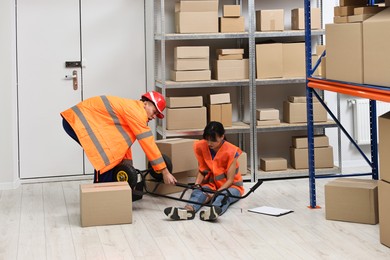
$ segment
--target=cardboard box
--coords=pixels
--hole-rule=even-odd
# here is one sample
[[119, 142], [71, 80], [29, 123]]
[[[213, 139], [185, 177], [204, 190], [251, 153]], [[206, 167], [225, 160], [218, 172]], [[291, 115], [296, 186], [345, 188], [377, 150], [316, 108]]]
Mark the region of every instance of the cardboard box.
[[216, 60], [215, 63], [215, 79], [218, 80], [235, 80], [248, 79], [249, 77], [249, 60], [247, 59], [244, 59], [240, 60]]
[[248, 174], [248, 170], [247, 157], [247, 153], [243, 151], [242, 150], [242, 154], [238, 157], [237, 161], [239, 164], [239, 172], [242, 174], [240, 175], [244, 175]]
[[[326, 147], [322, 147], [314, 148], [315, 168], [331, 168], [334, 166], [333, 161], [333, 148], [330, 146]], [[306, 148], [296, 148], [290, 147], [290, 154], [291, 164], [293, 168], [298, 169], [308, 169], [308, 149]]]
[[[319, 65], [315, 71], [314, 71], [312, 75], [315, 76], [321, 77], [325, 78], [326, 76], [326, 57], [322, 57], [321, 61]], [[318, 55], [312, 55], [312, 69], [315, 66], [317, 61], [320, 56]]]
[[[162, 195], [166, 195], [174, 193], [183, 192], [184, 188], [175, 185], [171, 185], [165, 184], [162, 182], [158, 182], [149, 179], [145, 181], [145, 189], [149, 192], [151, 192]], [[198, 173], [198, 169], [195, 169], [195, 170], [177, 173], [173, 174], [177, 180], [178, 183], [185, 184], [189, 184], [194, 183], [196, 179], [196, 175], [193, 174]], [[186, 194], [190, 194], [190, 191], [187, 191]]]
[[218, 12], [176, 12], [175, 15], [176, 33], [218, 33]]
[[[306, 123], [307, 121], [307, 110], [306, 103], [293, 103], [288, 101], [284, 101], [283, 106], [283, 118], [284, 122], [290, 123]], [[316, 122], [326, 122], [327, 120], [327, 113], [325, 109], [320, 102], [313, 102], [313, 121]]]
[[364, 6], [368, 4], [368, 0], [339, 0], [339, 5], [342, 6]]
[[366, 20], [375, 14], [359, 14], [357, 15], [348, 16], [348, 23], [362, 22]]
[[279, 119], [279, 110], [274, 108], [261, 108], [256, 110], [256, 114], [257, 120], [272, 120]]
[[228, 103], [230, 104], [217, 104], [209, 105], [208, 108], [209, 113], [208, 121], [216, 121], [220, 122], [225, 126], [223, 127], [228, 127], [232, 126], [232, 104]]
[[[294, 103], [306, 103], [306, 96], [288, 96], [288, 101]], [[315, 103], [313, 102], [318, 102], [320, 101], [316, 98], [317, 97], [313, 95], [312, 102]]]
[[176, 71], [172, 70], [171, 73], [171, 80], [176, 81], [181, 81], [179, 82], [186, 81], [198, 81], [211, 80], [211, 70], [203, 70], [183, 71]]
[[354, 10], [355, 6], [335, 6], [334, 9], [334, 16], [336, 17], [340, 17], [349, 16], [354, 14]]
[[[378, 131], [379, 137], [378, 135], [379, 147], [379, 169], [380, 179], [384, 180], [385, 181], [390, 182], [390, 160], [388, 159], [390, 155], [390, 112], [385, 113], [385, 114], [380, 116], [378, 120]], [[390, 196], [389, 199], [390, 201]]]
[[178, 71], [197, 70], [209, 70], [210, 68], [209, 63], [209, 59], [207, 58], [193, 58], [189, 59], [174, 59], [174, 70]]
[[375, 14], [380, 12], [384, 10], [385, 8], [386, 7], [372, 6], [366, 6], [364, 7], [355, 7], [354, 10], [354, 15], [365, 14]]
[[187, 1], [180, 1], [175, 4], [175, 12], [218, 12], [218, 1], [191, 1], [185, 0]]
[[[305, 29], [304, 8], [297, 8], [291, 10], [291, 29], [294, 30], [303, 30]], [[321, 29], [321, 12], [320, 8], [311, 8], [311, 29]]]
[[230, 103], [230, 93], [222, 93], [220, 94], [210, 94], [209, 97], [209, 104], [219, 104]]
[[238, 54], [242, 54], [240, 55], [244, 54], [244, 49], [239, 49], [235, 48], [237, 49], [217, 49], [216, 53], [218, 54], [216, 55], [227, 55]]
[[382, 180], [378, 181], [378, 192], [379, 220], [379, 224], [380, 242], [385, 245], [389, 247], [390, 247], [390, 202], [389, 204], [390, 196], [390, 183]]
[[259, 31], [283, 31], [284, 29], [284, 9], [278, 9], [274, 10], [260, 10], [256, 11], [256, 30]]
[[326, 45], [323, 45], [319, 44], [317, 45], [316, 46], [316, 53], [318, 56], [322, 55], [322, 54], [326, 49]]
[[242, 15], [241, 17], [220, 17], [219, 19], [220, 31], [221, 33], [240, 32], [244, 32], [245, 30], [245, 19]]
[[[308, 148], [308, 145], [307, 136], [293, 136], [292, 139], [292, 144], [294, 148]], [[314, 137], [314, 146], [315, 148], [320, 147], [328, 147], [329, 145], [329, 138], [325, 135], [317, 135], [315, 136]]]
[[[327, 49], [326, 70], [327, 78], [330, 79], [350, 82], [359, 83], [363, 83], [363, 52], [362, 23], [350, 23], [346, 24], [326, 24], [326, 39]], [[375, 75], [378, 76], [380, 69], [376, 67], [375, 70]], [[380, 49], [380, 46], [375, 45], [374, 49]], [[383, 55], [382, 49], [380, 52]]]
[[256, 44], [256, 65], [257, 77], [258, 79], [273, 78], [279, 78], [283, 77], [283, 45], [280, 43], [276, 43], [272, 44]]
[[338, 178], [326, 184], [324, 188], [325, 192], [325, 211], [326, 219], [369, 224], [378, 224], [378, 186], [377, 181], [364, 179], [342, 178]]
[[336, 24], [348, 23], [348, 16], [336, 16], [333, 18], [333, 22]]
[[217, 58], [219, 60], [242, 60], [243, 58], [243, 54], [228, 54], [226, 55], [218, 55]]
[[209, 59], [209, 46], [179, 46], [174, 48], [174, 59], [197, 59], [195, 58], [202, 59]]
[[201, 96], [189, 96], [187, 97], [167, 97], [166, 100], [166, 104], [168, 108], [176, 108], [195, 107], [199, 107], [203, 106], [203, 97]]
[[223, 5], [223, 17], [240, 17], [241, 15], [241, 9], [240, 5]]
[[287, 170], [287, 161], [285, 158], [275, 157], [273, 158], [260, 158], [260, 169], [264, 171], [276, 171]]
[[389, 64], [390, 56], [390, 51], [389, 47], [390, 35], [384, 32], [390, 32], [390, 8], [388, 8], [383, 11], [371, 17], [363, 22], [363, 35], [364, 71], [364, 83], [367, 84], [385, 86], [390, 86], [390, 62]]
[[172, 174], [175, 173], [193, 170], [198, 168], [198, 163], [194, 153], [193, 147], [195, 139], [176, 138], [167, 139], [157, 140], [156, 143], [161, 153], [164, 154], [170, 158], [172, 163]]
[[196, 129], [204, 129], [207, 123], [207, 116], [206, 107], [202, 107], [198, 108], [166, 108], [166, 126], [168, 130]]
[[110, 182], [108, 183], [82, 184], [80, 186], [80, 211], [81, 225], [82, 227], [106, 225], [117, 224], [128, 224], [132, 223], [132, 194], [131, 189], [127, 182]]
[[280, 119], [276, 119], [272, 120], [257, 120], [257, 126], [269, 126], [280, 125]]
[[286, 43], [282, 45], [283, 53], [283, 77], [287, 78], [298, 77], [306, 77], [305, 56], [305, 44], [303, 43]]

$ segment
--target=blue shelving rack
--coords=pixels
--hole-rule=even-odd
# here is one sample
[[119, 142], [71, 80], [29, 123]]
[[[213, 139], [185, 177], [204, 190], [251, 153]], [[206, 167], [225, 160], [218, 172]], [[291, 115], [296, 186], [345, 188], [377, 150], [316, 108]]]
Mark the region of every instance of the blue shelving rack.
[[[325, 51], [318, 60], [313, 69], [312, 68], [311, 36], [310, 9], [311, 5], [310, 0], [304, 0], [305, 20], [305, 41], [306, 63], [306, 76], [307, 120], [308, 142], [309, 187], [310, 193], [310, 208], [314, 209], [319, 207], [316, 203], [316, 178], [348, 177], [370, 175], [374, 179], [378, 179], [378, 162], [377, 131], [376, 100], [390, 102], [390, 88], [376, 86], [329, 80], [313, 78], [312, 75], [320, 63], [322, 58], [326, 53]], [[313, 106], [313, 95], [315, 95], [341, 130], [356, 148], [366, 161], [373, 171], [369, 173], [343, 174], [325, 175], [315, 175], [314, 146]], [[319, 89], [329, 91], [370, 99], [370, 118], [371, 140], [371, 158], [369, 159], [342, 125], [337, 118], [327, 106], [315, 89]], [[368, 5], [373, 5], [376, 1], [370, 0]]]

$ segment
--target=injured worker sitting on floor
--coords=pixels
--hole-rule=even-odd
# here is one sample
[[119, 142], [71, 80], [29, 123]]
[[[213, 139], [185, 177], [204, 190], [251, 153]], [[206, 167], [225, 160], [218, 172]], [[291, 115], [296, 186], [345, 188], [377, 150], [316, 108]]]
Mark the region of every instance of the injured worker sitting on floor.
[[239, 199], [223, 195], [217, 195], [213, 198], [214, 194], [219, 191], [223, 194], [228, 194], [227, 189], [232, 196], [240, 197], [244, 194], [243, 181], [239, 168], [237, 159], [242, 152], [240, 148], [228, 142], [225, 138], [225, 130], [223, 126], [220, 122], [211, 121], [205, 128], [203, 134], [203, 139], [195, 142], [194, 147], [195, 155], [198, 161], [199, 171], [195, 183], [200, 188], [193, 190], [189, 200], [195, 202], [187, 204], [184, 208], [172, 207], [165, 208], [164, 212], [168, 217], [174, 220], [182, 220], [193, 219], [197, 211], [205, 204], [213, 200], [210, 205], [200, 212], [200, 220], [211, 221], [215, 220], [227, 210], [230, 205]]

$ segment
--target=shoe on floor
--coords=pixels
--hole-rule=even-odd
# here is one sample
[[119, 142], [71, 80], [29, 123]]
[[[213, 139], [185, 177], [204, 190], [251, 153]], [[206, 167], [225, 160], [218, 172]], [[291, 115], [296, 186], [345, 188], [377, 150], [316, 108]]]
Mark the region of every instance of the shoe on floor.
[[200, 212], [200, 219], [204, 221], [213, 221], [217, 219], [220, 215], [222, 211], [222, 209], [220, 207], [216, 206], [212, 206], [205, 210]]
[[165, 208], [164, 211], [165, 215], [174, 220], [189, 220], [194, 219], [195, 215], [195, 212], [193, 211], [188, 210], [184, 208], [172, 207], [167, 207], [169, 208]]

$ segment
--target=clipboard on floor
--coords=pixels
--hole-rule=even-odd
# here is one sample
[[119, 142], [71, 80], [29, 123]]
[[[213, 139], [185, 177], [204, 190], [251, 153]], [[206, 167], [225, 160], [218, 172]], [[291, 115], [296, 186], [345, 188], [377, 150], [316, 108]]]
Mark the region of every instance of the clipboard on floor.
[[251, 208], [253, 209], [248, 209], [249, 212], [257, 213], [266, 215], [275, 216], [281, 216], [294, 212], [293, 210], [289, 209], [284, 209], [272, 207], [266, 206], [260, 206], [262, 207]]

